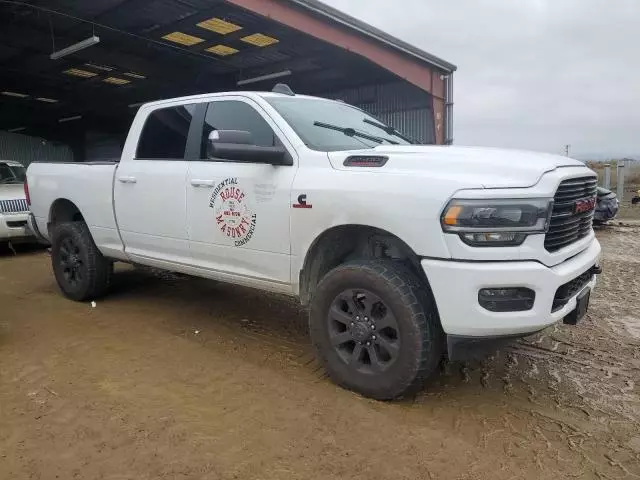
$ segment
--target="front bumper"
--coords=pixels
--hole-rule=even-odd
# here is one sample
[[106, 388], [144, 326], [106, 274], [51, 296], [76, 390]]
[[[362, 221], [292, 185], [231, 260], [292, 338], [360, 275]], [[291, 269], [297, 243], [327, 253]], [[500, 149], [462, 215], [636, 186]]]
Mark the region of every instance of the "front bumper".
[[[573, 280], [597, 264], [601, 249], [599, 242], [594, 238], [588, 248], [571, 258], [553, 267], [548, 267], [538, 262], [532, 261], [477, 262], [424, 259], [421, 263], [429, 282], [434, 295], [442, 326], [448, 336], [478, 337], [522, 336], [533, 333], [559, 321], [576, 308], [576, 297], [581, 292], [576, 292], [562, 307], [552, 312], [554, 298], [559, 287]], [[509, 287], [525, 287], [534, 290], [536, 295], [533, 308], [527, 311], [507, 312], [490, 312], [478, 304], [478, 291], [483, 288], [507, 288]], [[595, 287], [596, 279], [595, 274], [585, 286]]]
[[0, 241], [5, 241], [9, 240], [13, 241], [33, 239], [33, 234], [27, 229], [28, 213], [18, 213], [14, 214], [0, 214]]

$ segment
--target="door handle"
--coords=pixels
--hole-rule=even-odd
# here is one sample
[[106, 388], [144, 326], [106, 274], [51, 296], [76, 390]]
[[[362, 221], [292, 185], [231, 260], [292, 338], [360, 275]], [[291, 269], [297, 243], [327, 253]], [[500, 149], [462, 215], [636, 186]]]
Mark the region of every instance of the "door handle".
[[137, 182], [137, 180], [135, 177], [129, 176], [125, 176], [121, 177], [118, 177], [118, 180], [122, 183], [128, 183], [133, 184]]
[[213, 187], [215, 183], [213, 180], [208, 180], [194, 179], [192, 180], [191, 181], [191, 185], [195, 187], [199, 187], [204, 188], [209, 187]]

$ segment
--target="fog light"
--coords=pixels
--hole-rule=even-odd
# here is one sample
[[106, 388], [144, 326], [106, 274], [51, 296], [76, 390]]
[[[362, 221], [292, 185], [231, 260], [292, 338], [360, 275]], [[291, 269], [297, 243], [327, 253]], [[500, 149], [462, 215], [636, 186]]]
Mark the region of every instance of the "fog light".
[[478, 297], [478, 301], [481, 306], [486, 309], [493, 312], [503, 312], [526, 311], [532, 309], [535, 301], [535, 292], [530, 289], [522, 287], [515, 287], [513, 288], [489, 288], [479, 290]]
[[512, 232], [489, 232], [485, 233], [461, 233], [460, 238], [468, 245], [477, 247], [488, 246], [516, 246], [521, 245], [526, 237], [526, 235], [524, 234]]

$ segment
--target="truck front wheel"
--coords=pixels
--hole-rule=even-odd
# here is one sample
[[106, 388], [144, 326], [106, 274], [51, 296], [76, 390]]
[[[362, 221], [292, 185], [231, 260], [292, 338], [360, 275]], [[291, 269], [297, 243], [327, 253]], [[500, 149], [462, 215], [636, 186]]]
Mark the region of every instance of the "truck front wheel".
[[443, 334], [433, 299], [428, 287], [419, 281], [414, 274], [402, 265], [389, 261], [352, 261], [334, 269], [322, 279], [312, 297], [310, 313], [310, 329], [312, 341], [319, 357], [330, 377], [339, 385], [375, 399], [388, 400], [409, 395], [422, 388], [425, 380], [437, 369], [443, 350]]
[[83, 222], [65, 222], [54, 226], [51, 236], [52, 240], [51, 255], [53, 271], [57, 282], [64, 295], [75, 301], [83, 301], [99, 297], [105, 293], [109, 285], [113, 268], [113, 263], [103, 256], [96, 246], [87, 225]]

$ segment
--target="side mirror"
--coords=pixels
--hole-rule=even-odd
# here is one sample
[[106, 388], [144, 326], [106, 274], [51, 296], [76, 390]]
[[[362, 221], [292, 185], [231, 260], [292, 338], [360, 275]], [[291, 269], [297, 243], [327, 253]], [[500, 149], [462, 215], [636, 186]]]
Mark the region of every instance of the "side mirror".
[[275, 165], [293, 165], [293, 160], [285, 148], [281, 146], [267, 147], [254, 145], [252, 140], [251, 133], [247, 131], [229, 130], [214, 130], [208, 135], [207, 150], [207, 154], [209, 158], [216, 158], [249, 163], [261, 163]]
[[214, 130], [210, 132], [208, 137], [210, 142], [251, 145], [253, 142], [251, 133], [247, 131], [237, 130]]

